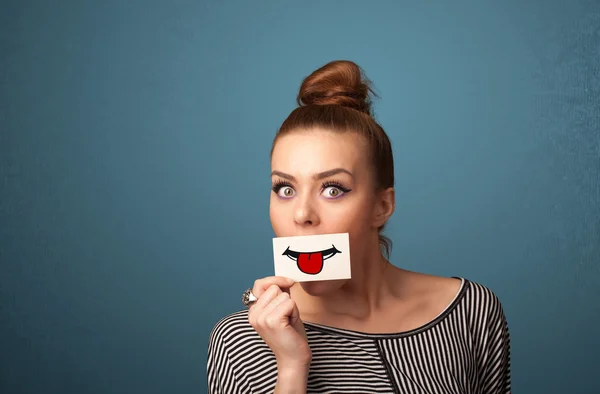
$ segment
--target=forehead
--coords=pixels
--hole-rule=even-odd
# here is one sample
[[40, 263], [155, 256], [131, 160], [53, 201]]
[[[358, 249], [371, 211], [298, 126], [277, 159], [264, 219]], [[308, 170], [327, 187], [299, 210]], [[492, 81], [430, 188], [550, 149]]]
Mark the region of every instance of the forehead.
[[334, 168], [344, 168], [354, 173], [365, 167], [367, 143], [363, 137], [354, 132], [335, 132], [319, 129], [310, 130], [295, 130], [279, 138], [276, 142], [271, 160], [272, 170], [277, 170], [301, 176], [304, 174], [308, 175], [328, 170]]

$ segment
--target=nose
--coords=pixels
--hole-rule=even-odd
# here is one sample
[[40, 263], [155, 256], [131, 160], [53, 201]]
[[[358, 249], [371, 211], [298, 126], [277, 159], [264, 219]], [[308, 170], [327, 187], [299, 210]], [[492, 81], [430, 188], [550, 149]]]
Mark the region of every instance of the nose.
[[296, 199], [296, 204], [294, 214], [294, 219], [296, 223], [301, 226], [314, 226], [319, 224], [319, 220], [317, 212], [312, 202], [309, 197]]

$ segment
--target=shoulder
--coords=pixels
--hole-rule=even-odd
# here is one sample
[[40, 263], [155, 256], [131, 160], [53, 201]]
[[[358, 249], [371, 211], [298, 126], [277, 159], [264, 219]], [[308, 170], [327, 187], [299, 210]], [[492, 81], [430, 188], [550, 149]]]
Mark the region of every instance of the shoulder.
[[464, 311], [463, 315], [467, 318], [474, 343], [475, 356], [479, 366], [480, 379], [485, 392], [510, 392], [511, 381], [510, 366], [511, 343], [508, 323], [499, 297], [488, 287], [480, 283], [465, 280], [467, 287], [464, 292], [462, 306]]
[[493, 347], [502, 342], [504, 347], [509, 345], [509, 328], [503, 306], [497, 294], [488, 287], [480, 283], [464, 279], [464, 286], [462, 290], [461, 300], [457, 300], [455, 316], [465, 322], [477, 343], [480, 343], [486, 347]]
[[[276, 361], [268, 346], [249, 323], [247, 309], [224, 316], [214, 325], [210, 333], [208, 349], [207, 370], [207, 378], [210, 393], [242, 392], [241, 388], [245, 387], [244, 392], [257, 390], [262, 391], [266, 387], [267, 391], [272, 391], [276, 381], [277, 371]], [[255, 368], [256, 361], [260, 363], [260, 368]]]
[[453, 299], [455, 304], [464, 304], [471, 311], [489, 313], [499, 313], [502, 309], [502, 305], [498, 296], [487, 286], [477, 282], [461, 277], [445, 277], [416, 273], [412, 273], [410, 280], [414, 283], [413, 290], [416, 294], [421, 294], [432, 299], [443, 300], [442, 303]]
[[505, 317], [502, 304], [495, 292], [485, 285], [463, 277], [443, 277], [413, 272], [409, 272], [403, 281], [411, 283], [405, 286], [410, 289], [412, 295], [433, 311], [444, 311], [443, 315], [453, 315], [458, 318], [467, 320], [471, 328], [479, 330], [485, 326], [491, 326], [505, 323]]
[[211, 343], [219, 343], [221, 344], [230, 342], [245, 337], [252, 337], [257, 335], [255, 331], [248, 321], [248, 310], [241, 310], [229, 314], [221, 318], [212, 328], [209, 339]]
[[485, 285], [467, 279], [463, 279], [465, 283], [464, 294], [464, 300], [470, 312], [484, 315], [497, 317], [504, 314], [502, 304], [499, 298], [495, 292]]
[[419, 305], [419, 309], [423, 311], [430, 311], [430, 313], [435, 315], [442, 311], [449, 309], [464, 292], [466, 281], [455, 277], [445, 277], [404, 270], [399, 270], [401, 280], [396, 282], [400, 297], [406, 299], [412, 299], [415, 303]]
[[241, 310], [227, 315], [220, 319], [213, 327], [210, 333], [209, 340], [209, 353], [223, 353], [233, 360], [240, 356], [241, 350], [248, 351], [268, 352], [269, 348], [248, 321], [248, 310]]

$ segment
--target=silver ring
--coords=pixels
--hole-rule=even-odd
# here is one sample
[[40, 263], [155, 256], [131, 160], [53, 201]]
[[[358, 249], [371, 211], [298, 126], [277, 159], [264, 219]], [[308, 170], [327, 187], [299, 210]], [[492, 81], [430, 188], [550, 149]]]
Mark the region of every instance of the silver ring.
[[242, 295], [242, 303], [243, 303], [245, 307], [249, 308], [250, 307], [252, 303], [256, 302], [258, 300], [256, 296], [252, 293], [252, 289], [248, 288]]

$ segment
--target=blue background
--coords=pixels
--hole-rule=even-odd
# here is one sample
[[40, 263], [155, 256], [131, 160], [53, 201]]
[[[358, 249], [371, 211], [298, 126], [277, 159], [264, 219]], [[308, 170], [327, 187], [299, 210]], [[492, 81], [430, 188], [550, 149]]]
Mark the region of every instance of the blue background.
[[599, 393], [600, 338], [600, 2], [592, 0], [480, 1], [308, 1], [152, 1], [3, 1], [0, 14], [0, 393], [200, 393], [205, 391], [206, 348], [210, 329], [221, 317], [240, 308], [240, 293], [257, 278], [272, 274], [271, 229], [268, 216], [269, 151], [275, 131], [293, 107], [301, 78], [330, 60], [349, 58], [364, 68], [381, 97], [375, 104], [377, 117], [392, 138], [397, 170], [397, 210], [386, 233], [394, 240], [393, 264], [431, 274], [464, 276], [489, 286], [502, 300], [512, 333], [513, 391], [525, 393]]

